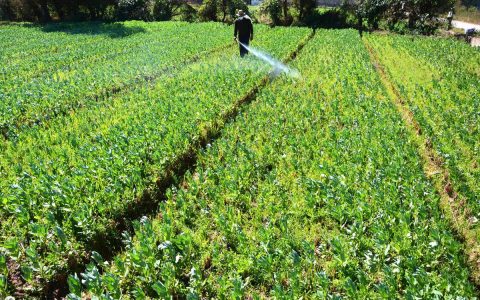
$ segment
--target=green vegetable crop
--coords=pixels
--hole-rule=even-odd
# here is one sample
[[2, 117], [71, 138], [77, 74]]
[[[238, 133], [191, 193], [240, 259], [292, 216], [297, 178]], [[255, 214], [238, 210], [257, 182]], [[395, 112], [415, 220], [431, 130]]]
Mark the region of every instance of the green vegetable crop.
[[369, 33], [361, 38], [355, 30], [312, 30], [308, 28], [256, 26], [253, 47], [287, 63], [301, 75], [293, 79], [251, 54], [241, 59], [232, 37], [233, 27], [218, 23], [152, 22], [105, 23], [0, 24], [0, 270], [0, 298], [139, 299], [469, 299], [479, 296], [480, 272], [478, 265], [480, 202], [480, 52], [454, 40]]
[[[230, 48], [192, 64], [175, 74], [163, 74], [154, 85], [140, 86], [132, 91], [119, 94], [102, 103], [92, 103], [88, 108], [57, 118], [39, 127], [24, 128], [15, 139], [2, 141], [1, 150], [0, 169], [2, 180], [0, 184], [0, 196], [3, 205], [0, 210], [0, 226], [1, 246], [7, 258], [17, 263], [25, 281], [35, 288], [41, 287], [58, 273], [74, 265], [86, 252], [85, 246], [95, 244], [99, 234], [116, 226], [111, 223], [123, 217], [128, 217], [127, 210], [147, 189], [154, 188], [155, 182], [166, 170], [175, 159], [186, 151], [191, 143], [202, 135], [204, 129], [224, 112], [229, 110], [267, 75], [269, 67], [252, 57], [242, 60], [233, 52], [237, 49]], [[278, 57], [287, 57], [309, 33], [308, 29], [289, 30], [280, 28], [266, 31], [258, 37], [256, 44]]]
[[160, 205], [157, 219], [142, 218], [135, 226], [135, 238], [125, 239], [125, 251], [108, 264], [92, 262], [83, 273], [70, 276], [72, 299], [85, 295], [119, 298], [189, 298], [249, 299], [272, 298], [289, 299], [308, 298], [395, 299], [472, 297], [476, 293], [470, 282], [461, 243], [456, 240], [438, 206], [438, 197], [423, 173], [421, 161], [409, 134], [395, 108], [389, 100], [362, 42], [354, 30], [339, 31], [319, 31], [298, 57], [294, 65], [303, 74], [300, 80], [280, 78], [261, 91], [253, 104], [225, 129], [221, 139], [208, 146], [200, 156], [194, 172], [187, 174], [180, 186], [170, 188], [167, 201]]

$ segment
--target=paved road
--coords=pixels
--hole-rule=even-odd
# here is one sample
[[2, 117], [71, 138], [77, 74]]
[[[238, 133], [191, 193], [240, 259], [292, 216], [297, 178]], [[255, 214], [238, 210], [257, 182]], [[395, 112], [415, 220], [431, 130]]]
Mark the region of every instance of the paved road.
[[476, 31], [480, 32], [480, 24], [474, 24], [460, 21], [454, 20], [452, 22], [452, 26], [456, 28], [464, 29], [465, 30], [473, 28], [475, 28]]

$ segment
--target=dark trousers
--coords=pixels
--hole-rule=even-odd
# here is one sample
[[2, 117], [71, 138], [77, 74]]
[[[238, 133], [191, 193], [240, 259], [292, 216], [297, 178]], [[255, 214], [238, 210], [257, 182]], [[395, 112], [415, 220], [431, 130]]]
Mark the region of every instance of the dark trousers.
[[[250, 52], [244, 47], [240, 44], [239, 43], [240, 56], [243, 57], [247, 54]], [[244, 39], [240, 37], [239, 42], [247, 46], [249, 46], [249, 38]]]

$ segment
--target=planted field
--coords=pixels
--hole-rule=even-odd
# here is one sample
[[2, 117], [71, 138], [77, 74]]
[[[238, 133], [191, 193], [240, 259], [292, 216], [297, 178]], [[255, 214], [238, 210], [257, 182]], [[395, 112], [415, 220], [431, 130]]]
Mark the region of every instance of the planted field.
[[[3, 141], [1, 148], [2, 158], [0, 163], [2, 172], [1, 193], [4, 204], [0, 212], [2, 244], [21, 272], [26, 285], [42, 286], [59, 272], [80, 263], [87, 244], [101, 252], [103, 247], [115, 247], [102, 242], [110, 236], [121, 238], [120, 233], [112, 232], [135, 207], [136, 201], [142, 197], [152, 197], [143, 193], [149, 188], [154, 188], [155, 182], [168, 174], [164, 174], [187, 152], [193, 143], [204, 135], [223, 113], [232, 107], [267, 74], [267, 68], [255, 60], [246, 61], [244, 66], [233, 53], [234, 49], [230, 48], [186, 67], [173, 76], [165, 73], [154, 85], [149, 84], [115, 96], [103, 102], [94, 102], [86, 109], [54, 119], [40, 127], [26, 128], [13, 139]], [[257, 44], [279, 57], [287, 57], [309, 33], [307, 29], [289, 30], [288, 40], [282, 37], [285, 29], [270, 30], [259, 36]]]
[[470, 47], [456, 47], [457, 51], [453, 51], [454, 43], [441, 40], [416, 39], [394, 36], [385, 37], [373, 35], [368, 37], [369, 42], [377, 52], [391, 79], [398, 88], [402, 96], [421, 128], [428, 141], [429, 146], [433, 148], [441, 164], [446, 166], [452, 185], [458, 188], [447, 192], [458, 201], [464, 202], [464, 208], [471, 217], [470, 221], [472, 227], [477, 227], [480, 219], [480, 84], [480, 52]]
[[[218, 24], [156, 23], [129, 22], [110, 24], [60, 24], [41, 27], [11, 25], [0, 28], [8, 50], [2, 52], [4, 136], [0, 143], [0, 297], [15, 295], [21, 298], [124, 298], [320, 299], [331, 298], [468, 298], [478, 296], [478, 266], [474, 252], [478, 244], [475, 228], [478, 170], [472, 163], [478, 162], [478, 73], [472, 63], [478, 63], [478, 52], [449, 41], [370, 35], [363, 39], [354, 30], [312, 30], [305, 28], [268, 28], [256, 24], [254, 45], [301, 72], [301, 78], [288, 78], [252, 55], [241, 60], [231, 40], [231, 27]], [[459, 229], [457, 215], [445, 199], [464, 199], [469, 211], [468, 237]], [[424, 138], [443, 161], [433, 173], [428, 167], [430, 161], [420, 146]], [[436, 177], [447, 174], [449, 187], [439, 186]], [[411, 109], [415, 132], [401, 109]], [[74, 75], [58, 82], [59, 71]], [[9, 42], [18, 29], [18, 43]]]
[[[345, 296], [351, 298], [432, 298], [452, 293], [459, 296], [474, 296], [474, 288], [468, 281], [468, 271], [461, 253], [462, 245], [456, 241], [438, 207], [438, 197], [423, 173], [418, 155], [393, 105], [389, 101], [361, 40], [355, 31], [319, 31], [295, 62], [304, 77], [298, 81], [282, 78], [263, 90], [252, 105], [224, 130], [222, 137], [200, 155], [195, 172], [187, 175], [183, 183], [169, 191], [168, 200], [160, 205], [158, 217], [151, 220], [144, 218], [136, 225], [135, 238], [125, 240], [127, 250], [110, 264], [91, 264], [81, 278], [88, 294], [117, 297], [164, 297], [235, 298], [326, 298], [332, 296]], [[71, 290], [80, 295], [80, 278], [70, 277]]]
[[[186, 62], [226, 45], [230, 42], [228, 27], [218, 24], [207, 24], [189, 25], [181, 23], [167, 23], [159, 28], [156, 24], [139, 26], [134, 22], [125, 24], [124, 28], [111, 29], [113, 34], [116, 29], [121, 36], [123, 30], [127, 32], [134, 31], [123, 38], [110, 37], [98, 38], [92, 26], [92, 32], [65, 33], [61, 35], [79, 35], [82, 40], [78, 46], [64, 49], [56, 45], [56, 36], [51, 37], [55, 46], [47, 47], [48, 51], [38, 55], [34, 52], [27, 56], [21, 55], [16, 59], [5, 58], [6, 63], [2, 71], [3, 76], [0, 90], [3, 100], [0, 105], [0, 128], [6, 138], [14, 138], [20, 129], [43, 121], [59, 114], [65, 114], [71, 110], [106, 98], [117, 90], [147, 78], [153, 78], [168, 72], [175, 66], [182, 67], [181, 62]], [[199, 33], [215, 30], [217, 34], [202, 38]], [[21, 42], [19, 47], [12, 46], [10, 53], [22, 52]], [[69, 38], [65, 38], [66, 46], [74, 42]], [[75, 29], [57, 28], [59, 32]], [[57, 55], [51, 55], [52, 50]]]

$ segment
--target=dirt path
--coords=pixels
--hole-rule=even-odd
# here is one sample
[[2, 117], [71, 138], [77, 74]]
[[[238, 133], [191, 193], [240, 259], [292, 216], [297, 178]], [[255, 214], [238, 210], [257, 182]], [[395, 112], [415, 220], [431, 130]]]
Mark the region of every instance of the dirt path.
[[465, 30], [474, 28], [477, 32], [480, 32], [480, 24], [476, 24], [464, 22], [463, 21], [453, 20], [452, 22], [452, 26], [456, 28], [464, 29]]

